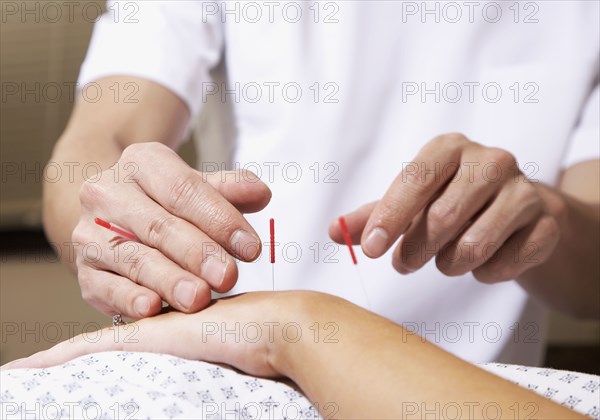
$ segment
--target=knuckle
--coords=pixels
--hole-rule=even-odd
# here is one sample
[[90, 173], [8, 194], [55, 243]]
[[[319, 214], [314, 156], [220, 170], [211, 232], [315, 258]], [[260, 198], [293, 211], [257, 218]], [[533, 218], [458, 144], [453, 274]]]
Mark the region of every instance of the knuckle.
[[121, 295], [122, 294], [118, 293], [118, 289], [119, 289], [115, 283], [110, 283], [104, 287], [106, 287], [105, 294], [106, 292], [106, 297], [105, 302], [112, 305], [117, 304], [119, 299]]
[[516, 157], [511, 153], [503, 149], [495, 147], [487, 148], [486, 155], [488, 159], [488, 163], [494, 163], [500, 165], [503, 169], [507, 169], [515, 167], [517, 163]]
[[147, 225], [145, 234], [148, 241], [151, 246], [160, 248], [166, 242], [168, 235], [174, 230], [174, 226], [178, 220], [172, 216], [160, 216], [152, 219]]
[[93, 236], [90, 235], [90, 231], [88, 223], [80, 220], [72, 232], [71, 239], [74, 253], [69, 256], [71, 259], [74, 255], [76, 267], [79, 269], [91, 265], [95, 262], [99, 262], [98, 255], [94, 254], [94, 258], [87, 258], [85, 251], [86, 247], [88, 248], [92, 247], [94, 252], [102, 252], [97, 243], [93, 242]]
[[539, 200], [539, 195], [536, 189], [528, 183], [522, 183], [517, 185], [516, 192], [517, 200]]
[[133, 161], [137, 161], [145, 155], [147, 150], [149, 150], [147, 143], [135, 143], [126, 147], [122, 152], [120, 161], [126, 161], [124, 162]]
[[83, 287], [80, 288], [81, 292], [81, 298], [90, 305], [94, 300], [94, 294], [91, 288], [81, 286]]
[[[481, 261], [482, 257], [481, 253], [482, 243], [479, 236], [474, 235], [467, 233], [457, 245], [457, 263], [460, 267], [464, 267], [469, 266], [476, 264]], [[462, 274], [467, 271], [465, 270], [461, 275]]]
[[537, 231], [535, 237], [534, 236], [535, 242], [532, 243], [537, 249], [553, 248], [557, 244], [560, 239], [560, 235], [561, 233], [559, 225], [557, 221], [554, 217], [550, 216], [546, 216], [541, 218], [538, 222]]
[[456, 146], [465, 144], [468, 140], [466, 136], [464, 134], [457, 132], [451, 132], [442, 137], [445, 137], [446, 141]]
[[173, 151], [169, 147], [159, 142], [144, 142], [140, 143], [134, 143], [126, 147], [122, 152], [120, 162], [128, 162], [132, 161], [136, 162], [147, 161], [151, 156], [163, 153], [167, 151]]
[[538, 212], [543, 210], [543, 203], [539, 196], [538, 192], [534, 187], [529, 184], [520, 184], [521, 186], [515, 194], [516, 196], [514, 200], [518, 202], [522, 209], [527, 210]]
[[428, 212], [428, 216], [432, 229], [437, 232], [443, 232], [455, 226], [458, 222], [460, 215], [460, 211], [457, 203], [449, 203], [440, 198], [431, 205]]
[[91, 261], [87, 258], [85, 256], [83, 252], [82, 251], [78, 251], [75, 260], [75, 262], [78, 273], [87, 268], [92, 266]]
[[81, 218], [75, 227], [72, 232], [71, 239], [75, 244], [85, 243], [89, 238], [87, 234], [87, 230], [85, 226], [85, 223]]
[[79, 270], [77, 274], [77, 279], [82, 293], [89, 293], [90, 290], [89, 285], [90, 279], [88, 273], [84, 270]]
[[92, 285], [93, 279], [93, 271], [88, 269], [82, 269], [78, 271], [77, 277], [80, 288], [82, 299], [88, 303], [92, 302], [95, 298], [96, 292], [96, 288]]
[[196, 188], [197, 180], [194, 176], [188, 174], [177, 177], [169, 189], [167, 204], [169, 210], [175, 212], [179, 212], [183, 209], [192, 205], [199, 200], [199, 194]]
[[432, 146], [440, 146], [449, 147], [453, 149], [463, 147], [469, 140], [464, 134], [456, 132], [447, 133], [436, 137], [431, 142]]
[[568, 215], [568, 206], [566, 201], [554, 195], [549, 195], [551, 196], [546, 196], [546, 200], [540, 200], [544, 202], [544, 213], [555, 219], [555, 221], [564, 220]]
[[130, 160], [136, 156], [139, 152], [141, 145], [142, 144], [136, 143], [133, 144], [129, 145], [123, 149], [120, 160], [122, 161], [126, 161]]
[[89, 180], [83, 182], [79, 190], [79, 198], [81, 205], [87, 208], [91, 207], [91, 205], [98, 203], [102, 203], [107, 197], [105, 189], [101, 186], [99, 182], [92, 182]]
[[148, 152], [154, 152], [161, 153], [163, 152], [174, 153], [173, 149], [172, 149], [166, 145], [160, 142], [154, 141], [150, 142], [140, 143]]
[[560, 233], [560, 228], [558, 222], [554, 217], [550, 216], [544, 216], [540, 221], [540, 229], [543, 235], [547, 237], [554, 237]]
[[152, 256], [153, 251], [146, 252], [139, 252], [135, 255], [129, 258], [127, 270], [127, 277], [136, 283], [138, 283], [141, 278], [148, 263]]
[[[88, 304], [100, 312], [108, 315], [112, 313], [112, 300], [104, 298], [103, 295], [104, 291], [99, 289], [89, 282], [81, 283], [79, 284], [81, 285], [80, 290], [81, 298]], [[92, 272], [89, 276], [93, 276]]]
[[[468, 230], [462, 237], [460, 241], [457, 244], [460, 250], [461, 255], [465, 254], [465, 253], [469, 254], [468, 250], [474, 248], [480, 244], [481, 240], [480, 235], [475, 232], [472, 232]], [[470, 252], [471, 254], [474, 252]]]

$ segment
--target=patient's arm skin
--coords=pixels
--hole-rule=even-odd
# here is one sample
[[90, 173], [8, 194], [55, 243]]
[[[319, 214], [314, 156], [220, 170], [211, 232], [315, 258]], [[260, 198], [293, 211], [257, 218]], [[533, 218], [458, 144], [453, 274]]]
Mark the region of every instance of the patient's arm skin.
[[[138, 329], [133, 337], [136, 342], [125, 342], [124, 338], [133, 330], [131, 325], [103, 330], [100, 342], [88, 343], [80, 336], [15, 363], [9, 368], [44, 367], [55, 365], [87, 353], [114, 350], [162, 352], [190, 359], [226, 363], [252, 375], [270, 377], [288, 377], [298, 384], [325, 417], [346, 418], [399, 418], [403, 417], [422, 418], [427, 414], [423, 411], [450, 404], [459, 406], [465, 419], [480, 418], [497, 414], [482, 413], [482, 408], [491, 404], [499, 408], [502, 418], [584, 418], [579, 415], [534, 393], [484, 371], [449, 354], [389, 321], [337, 297], [313, 292], [256, 292], [217, 301], [203, 311], [195, 314], [173, 312], [136, 322]], [[257, 341], [253, 328], [249, 341], [231, 334], [237, 322], [240, 332], [246, 325], [261, 326], [261, 336]]]

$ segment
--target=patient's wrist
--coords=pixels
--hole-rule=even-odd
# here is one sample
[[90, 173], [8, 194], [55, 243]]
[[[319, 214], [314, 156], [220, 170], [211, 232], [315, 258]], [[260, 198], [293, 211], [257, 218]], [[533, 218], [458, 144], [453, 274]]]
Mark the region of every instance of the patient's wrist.
[[276, 305], [272, 309], [274, 319], [270, 320], [278, 325], [281, 331], [268, 340], [267, 349], [267, 359], [269, 364], [273, 370], [282, 376], [291, 377], [291, 373], [293, 372], [295, 359], [293, 353], [294, 345], [298, 346], [302, 340], [302, 336], [306, 331], [308, 327], [307, 319], [310, 319], [310, 304], [311, 294], [303, 291], [288, 291], [290, 292], [276, 293], [272, 303]]
[[323, 355], [326, 346], [332, 349], [334, 345], [337, 352], [341, 336], [340, 326], [346, 324], [347, 311], [353, 307], [351, 303], [337, 297], [317, 292], [303, 291], [295, 291], [283, 296], [279, 305], [279, 321], [283, 327], [283, 334], [278, 334], [276, 338], [270, 345], [268, 353], [269, 361], [273, 369], [281, 375], [298, 382], [304, 373], [310, 369], [318, 353]]

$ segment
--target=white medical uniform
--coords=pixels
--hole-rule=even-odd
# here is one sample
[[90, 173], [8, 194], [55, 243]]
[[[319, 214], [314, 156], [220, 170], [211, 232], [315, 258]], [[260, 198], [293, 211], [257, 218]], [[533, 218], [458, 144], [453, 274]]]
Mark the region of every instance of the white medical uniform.
[[[545, 333], [544, 311], [514, 281], [486, 287], [469, 275], [449, 278], [440, 273], [432, 262], [414, 274], [403, 276], [392, 269], [390, 254], [370, 261], [357, 247], [359, 269], [366, 284], [367, 299], [346, 248], [332, 245], [326, 230], [331, 220], [381, 196], [403, 168], [427, 141], [441, 133], [460, 132], [483, 145], [500, 147], [515, 154], [524, 173], [537, 181], [555, 185], [562, 169], [579, 162], [599, 157], [599, 3], [595, 1], [487, 2], [403, 2], [399, 1], [273, 2], [128, 1], [109, 3], [109, 10], [96, 24], [89, 52], [81, 70], [79, 86], [105, 76], [121, 74], [145, 77], [169, 88], [183, 99], [195, 116], [210, 97], [226, 104], [233, 110], [236, 147], [229, 167], [244, 167], [257, 173], [272, 188], [273, 200], [263, 212], [247, 217], [264, 241], [268, 241], [268, 218], [275, 217], [277, 248], [275, 270], [277, 289], [312, 289], [337, 294], [404, 325], [451, 352], [473, 362], [501, 361], [535, 366], [541, 359]], [[266, 253], [256, 263], [240, 264], [240, 279], [233, 292], [271, 289], [271, 268]], [[212, 83], [209, 72], [224, 58], [228, 86]]]

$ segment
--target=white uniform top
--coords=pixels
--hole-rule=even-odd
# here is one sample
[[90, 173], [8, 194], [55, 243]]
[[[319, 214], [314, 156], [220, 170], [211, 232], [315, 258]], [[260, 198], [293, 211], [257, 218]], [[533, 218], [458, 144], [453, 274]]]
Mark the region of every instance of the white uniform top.
[[[276, 219], [276, 289], [312, 289], [333, 293], [365, 306], [367, 302], [347, 249], [332, 245], [326, 230], [331, 219], [381, 197], [395, 177], [427, 141], [442, 133], [459, 132], [484, 145], [501, 147], [515, 154], [526, 176], [553, 185], [564, 167], [599, 156], [599, 3], [591, 1], [505, 2], [246, 2], [155, 1], [135, 2], [109, 3], [109, 11], [97, 23], [79, 81], [82, 85], [104, 76], [119, 74], [140, 76], [161, 83], [181, 97], [196, 116], [208, 97], [215, 97], [233, 108], [236, 150], [230, 165], [254, 170], [273, 190], [273, 199], [265, 211], [247, 217], [264, 241], [268, 241], [270, 217]], [[371, 309], [419, 333], [453, 353], [473, 362], [499, 361], [535, 365], [542, 355], [545, 331], [544, 313], [514, 281], [486, 287], [471, 276], [446, 277], [431, 263], [412, 275], [402, 276], [392, 269], [390, 253], [377, 260], [369, 260], [357, 249], [360, 272], [365, 282]], [[240, 279], [233, 292], [271, 289], [271, 271], [267, 251], [256, 263], [240, 264]], [[228, 87], [213, 83], [208, 72], [225, 57]]]

